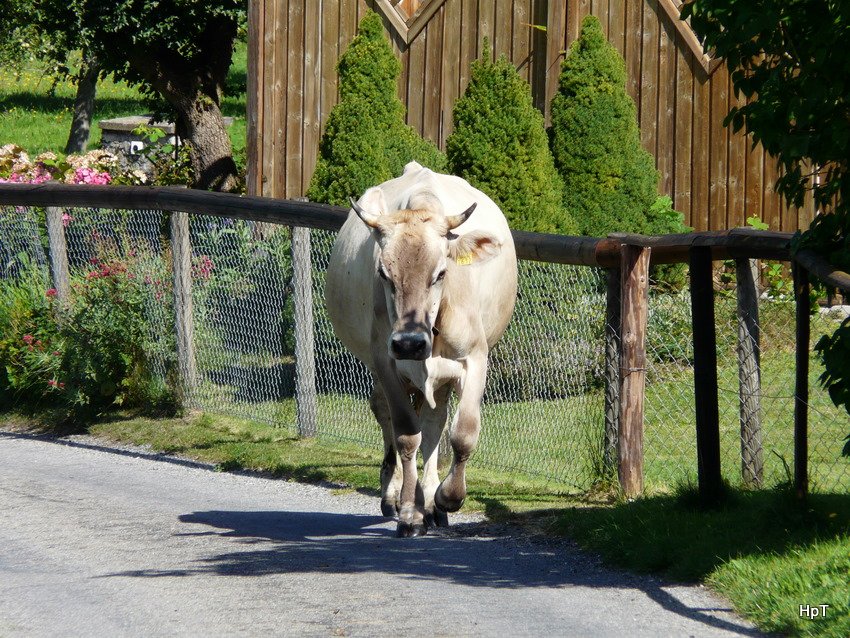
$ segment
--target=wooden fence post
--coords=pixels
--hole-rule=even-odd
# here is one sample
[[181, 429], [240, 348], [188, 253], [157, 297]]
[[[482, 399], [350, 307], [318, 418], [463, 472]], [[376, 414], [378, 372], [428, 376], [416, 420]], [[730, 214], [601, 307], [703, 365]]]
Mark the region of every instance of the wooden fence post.
[[692, 308], [692, 325], [694, 344], [694, 379], [699, 491], [700, 499], [705, 503], [713, 503], [719, 500], [722, 487], [720, 456], [717, 365], [713, 277], [711, 248], [706, 246], [695, 246], [690, 249], [690, 288]]
[[188, 213], [172, 212], [170, 216], [170, 223], [173, 275], [173, 290], [178, 363], [182, 391], [181, 402], [185, 403], [197, 383], [197, 373], [194, 343], [194, 326], [193, 322], [191, 249]]
[[739, 257], [736, 262], [738, 337], [737, 344], [739, 387], [741, 464], [743, 483], [748, 486], [761, 487], [763, 480], [763, 460], [760, 399], [761, 383], [759, 307], [758, 302], [758, 261]]
[[607, 272], [607, 286], [605, 338], [605, 425], [602, 455], [602, 469], [604, 478], [614, 477], [617, 470], [617, 453], [620, 412], [620, 354], [621, 332], [621, 273], [619, 268], [610, 268]]
[[299, 436], [310, 437], [317, 435], [317, 403], [313, 315], [312, 272], [310, 244], [310, 228], [292, 226], [292, 254], [295, 322], [296, 395], [296, 418]]
[[808, 414], [807, 409], [809, 389], [808, 383], [810, 336], [810, 308], [808, 271], [794, 260], [792, 266], [795, 296], [796, 318], [796, 362], [794, 405], [794, 480], [795, 492], [798, 499], [805, 499], [808, 492]]
[[49, 254], [51, 270], [52, 284], [57, 292], [56, 296], [62, 307], [66, 306], [69, 300], [70, 292], [70, 286], [69, 265], [66, 238], [62, 219], [63, 209], [55, 207], [46, 207], [46, 223], [48, 235]]
[[621, 253], [621, 308], [620, 409], [618, 452], [619, 462], [619, 479], [622, 490], [627, 497], [639, 496], [643, 489], [643, 436], [646, 359], [645, 342], [648, 311], [648, 297], [650, 248], [624, 244]]

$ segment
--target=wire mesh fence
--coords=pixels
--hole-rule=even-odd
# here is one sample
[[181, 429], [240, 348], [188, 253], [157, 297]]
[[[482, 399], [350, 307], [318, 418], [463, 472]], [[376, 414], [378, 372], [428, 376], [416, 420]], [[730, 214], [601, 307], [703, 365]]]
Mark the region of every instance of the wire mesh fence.
[[[318, 436], [380, 448], [382, 435], [367, 405], [373, 379], [336, 339], [324, 309], [324, 277], [335, 233], [312, 230], [310, 244], [311, 295], [299, 294], [294, 284], [291, 229], [194, 214], [188, 218], [191, 249], [191, 311], [197, 379], [184, 396], [187, 407], [253, 419], [298, 431], [296, 336], [296, 304], [309, 304], [312, 318], [312, 354], [315, 364], [315, 422]], [[614, 441], [606, 441], [606, 274], [602, 269], [521, 261], [517, 307], [508, 331], [492, 352], [482, 413], [482, 434], [473, 465], [510, 473], [540, 477], [576, 489], [586, 489], [611, 473]], [[723, 478], [734, 484], [768, 486], [789, 480], [793, 454], [794, 351], [794, 300], [775, 273], [753, 311], [739, 318], [735, 279], [721, 275], [715, 294]], [[122, 263], [145, 293], [149, 340], [145, 347], [158, 375], [168, 384], [179, 384], [176, 358], [172, 255], [167, 212], [75, 209], [65, 211], [64, 225], [72, 283]], [[644, 450], [646, 486], [651, 491], [667, 490], [679, 483], [697, 480], [691, 312], [688, 289], [651, 288], [648, 323]], [[850, 460], [840, 454], [848, 423], [846, 412], [834, 406], [816, 382], [820, 369], [812, 357], [810, 401], [810, 478], [813, 491], [850, 491]], [[0, 208], [0, 254], [3, 279], [14, 280], [27, 268], [48, 272], [46, 232], [40, 208]], [[759, 328], [755, 365], [739, 366], [741, 323]], [[836, 328], [836, 319], [820, 313], [813, 317], [812, 341]], [[755, 409], [754, 425], [748, 420], [742, 452], [741, 393]]]

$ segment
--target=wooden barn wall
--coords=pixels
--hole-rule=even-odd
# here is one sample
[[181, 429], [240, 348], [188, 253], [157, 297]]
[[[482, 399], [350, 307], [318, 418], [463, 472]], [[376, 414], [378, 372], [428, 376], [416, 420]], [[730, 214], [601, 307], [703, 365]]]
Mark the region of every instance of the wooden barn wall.
[[[578, 35], [582, 19], [589, 14], [598, 16], [609, 40], [626, 59], [627, 89], [636, 102], [642, 143], [655, 156], [660, 175], [659, 190], [673, 197], [674, 207], [685, 214], [685, 222], [697, 230], [714, 230], [746, 225], [746, 217], [757, 216], [775, 230], [791, 231], [809, 224], [812, 207], [787, 210], [772, 189], [777, 176], [776, 163], [742, 136], [722, 126], [723, 118], [736, 99], [727, 70], [722, 65], [708, 76], [655, 0], [446, 0], [421, 33], [408, 45], [384, 22], [402, 66], [398, 92], [408, 109], [408, 124], [443, 148], [452, 128], [451, 107], [468, 83], [470, 62], [480, 55], [483, 37], [489, 37], [495, 55], [506, 54], [531, 84], [536, 105], [546, 112], [555, 90], [563, 54]], [[358, 22], [373, 3], [369, 0], [251, 0], [249, 7], [249, 88], [248, 92], [249, 192], [274, 197], [302, 197], [314, 170], [322, 127], [337, 98], [336, 61], [355, 35]], [[545, 25], [545, 32], [529, 25]]]

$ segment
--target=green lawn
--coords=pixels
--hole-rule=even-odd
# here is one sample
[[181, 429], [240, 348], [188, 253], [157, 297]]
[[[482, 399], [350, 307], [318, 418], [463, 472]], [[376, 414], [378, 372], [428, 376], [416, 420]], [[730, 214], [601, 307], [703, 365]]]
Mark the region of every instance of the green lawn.
[[[33, 156], [45, 151], [63, 151], [68, 136], [76, 87], [68, 81], [53, 82], [52, 78], [46, 76], [40, 66], [32, 63], [19, 74], [9, 67], [0, 68], [0, 145], [14, 143], [22, 147]], [[98, 84], [89, 148], [97, 148], [100, 143], [100, 130], [97, 124], [99, 120], [151, 112], [151, 106], [135, 88], [108, 78]], [[240, 43], [235, 53], [227, 83], [228, 95], [222, 103], [223, 115], [234, 117], [234, 123], [229, 129], [235, 157], [244, 154], [246, 142], [246, 107], [245, 96], [247, 55], [244, 43]]]

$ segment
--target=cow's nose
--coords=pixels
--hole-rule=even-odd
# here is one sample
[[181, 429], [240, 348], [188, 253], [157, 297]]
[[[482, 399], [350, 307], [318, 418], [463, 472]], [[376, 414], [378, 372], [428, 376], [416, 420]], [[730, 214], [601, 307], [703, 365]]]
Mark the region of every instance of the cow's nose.
[[395, 358], [400, 359], [410, 359], [421, 360], [427, 358], [428, 354], [428, 338], [424, 332], [395, 332], [391, 338], [391, 350]]

